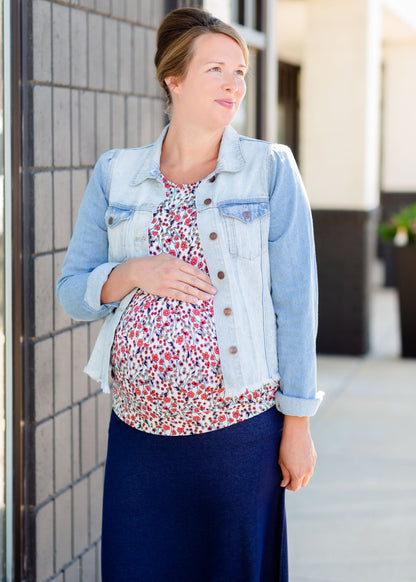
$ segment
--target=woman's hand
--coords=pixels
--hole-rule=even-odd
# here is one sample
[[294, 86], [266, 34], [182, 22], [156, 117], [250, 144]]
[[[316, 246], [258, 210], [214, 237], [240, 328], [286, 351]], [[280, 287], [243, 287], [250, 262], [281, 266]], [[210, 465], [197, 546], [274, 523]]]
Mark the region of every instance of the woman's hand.
[[160, 254], [158, 255], [131, 259], [117, 266], [110, 274], [102, 289], [101, 300], [102, 304], [119, 301], [131, 291], [137, 287], [146, 292], [151, 294], [192, 303], [202, 300], [208, 300], [216, 293], [216, 289], [211, 283], [210, 277], [202, 270], [180, 259], [168, 254]]
[[282, 471], [283, 479], [280, 486], [292, 491], [296, 491], [306, 486], [312, 476], [316, 462], [317, 456], [313, 442], [309, 430], [309, 417], [303, 417], [285, 416], [279, 456], [279, 464]]

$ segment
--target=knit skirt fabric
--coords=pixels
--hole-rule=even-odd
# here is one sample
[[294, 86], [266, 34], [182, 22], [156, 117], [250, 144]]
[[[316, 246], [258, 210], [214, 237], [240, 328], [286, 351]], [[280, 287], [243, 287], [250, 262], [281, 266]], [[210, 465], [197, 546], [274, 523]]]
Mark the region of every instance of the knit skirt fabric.
[[278, 463], [278, 455], [283, 425], [283, 415], [273, 408], [241, 423], [211, 432], [190, 436], [158, 436], [129, 427], [112, 412], [110, 423], [104, 491], [102, 541], [102, 582], [288, 582], [284, 490], [280, 486], [282, 476]]

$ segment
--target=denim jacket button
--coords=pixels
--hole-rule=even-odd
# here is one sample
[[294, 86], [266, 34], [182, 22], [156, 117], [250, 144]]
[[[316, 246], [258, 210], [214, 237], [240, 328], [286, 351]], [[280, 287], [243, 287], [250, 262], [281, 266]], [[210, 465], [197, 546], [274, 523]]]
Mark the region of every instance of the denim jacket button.
[[223, 271], [219, 271], [217, 274], [217, 277], [220, 279], [224, 279], [225, 275]]
[[224, 309], [224, 315], [226, 316], [230, 316], [232, 313], [232, 309], [228, 307]]
[[211, 232], [213, 233], [210, 233], [209, 237], [212, 241], [213, 240], [217, 239], [217, 235], [218, 236], [216, 232]]
[[209, 182], [212, 183], [216, 180], [216, 176], [214, 174], [210, 179], [209, 177]]
[[112, 225], [114, 220], [112, 216], [111, 216], [108, 221], [108, 224], [111, 225]]
[[243, 217], [245, 220], [249, 220], [251, 217], [251, 212], [249, 211], [244, 211], [243, 213]]
[[211, 204], [212, 203], [212, 199], [210, 198], [208, 198], [204, 200], [204, 204], [207, 206]]
[[230, 346], [229, 349], [229, 353], [233, 355], [237, 353], [238, 352], [238, 348], [235, 346]]

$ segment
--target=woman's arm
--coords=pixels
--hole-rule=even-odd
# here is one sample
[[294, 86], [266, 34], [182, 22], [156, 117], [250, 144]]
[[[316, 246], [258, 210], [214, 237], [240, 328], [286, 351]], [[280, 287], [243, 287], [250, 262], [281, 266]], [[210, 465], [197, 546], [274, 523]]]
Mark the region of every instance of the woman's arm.
[[315, 346], [317, 327], [317, 279], [313, 229], [310, 209], [302, 181], [290, 149], [274, 145], [271, 157], [271, 215], [269, 249], [272, 283], [272, 297], [276, 315], [280, 387], [276, 397], [277, 407], [285, 416], [279, 456], [279, 462], [283, 476], [281, 486], [293, 491], [305, 486], [313, 474], [316, 458], [316, 453], [309, 429], [309, 416], [315, 414], [323, 395], [316, 392], [316, 355]]

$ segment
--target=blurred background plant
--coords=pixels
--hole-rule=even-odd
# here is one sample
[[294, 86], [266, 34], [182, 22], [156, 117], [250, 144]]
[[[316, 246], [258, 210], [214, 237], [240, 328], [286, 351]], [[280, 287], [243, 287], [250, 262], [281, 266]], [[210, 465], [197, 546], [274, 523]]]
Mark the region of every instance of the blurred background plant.
[[403, 246], [416, 243], [416, 204], [404, 207], [400, 212], [399, 212], [392, 215], [388, 221], [380, 224], [378, 228], [379, 235], [383, 241], [391, 243], [397, 246]]

